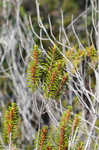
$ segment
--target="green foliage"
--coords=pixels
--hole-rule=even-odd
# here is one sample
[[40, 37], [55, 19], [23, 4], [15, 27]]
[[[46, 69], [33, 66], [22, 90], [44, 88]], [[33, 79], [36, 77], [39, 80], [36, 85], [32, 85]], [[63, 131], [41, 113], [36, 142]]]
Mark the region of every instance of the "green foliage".
[[[66, 82], [68, 79], [67, 73], [62, 69], [65, 67], [65, 63], [63, 57], [58, 50], [56, 46], [53, 47], [48, 50], [46, 55], [45, 58], [41, 57], [39, 50], [38, 51], [37, 46], [35, 46], [33, 50], [33, 54], [30, 61], [28, 65], [27, 74], [27, 78], [29, 86], [34, 92], [38, 86], [40, 88], [43, 90], [45, 98], [53, 98], [57, 99], [61, 94]], [[36, 51], [36, 55], [35, 53]]]
[[23, 17], [25, 17], [27, 14], [23, 6], [20, 6], [20, 15]]
[[38, 87], [40, 83], [40, 79], [41, 73], [40, 74], [41, 70], [40, 65], [41, 60], [41, 56], [40, 53], [41, 53], [38, 48], [38, 46], [34, 46], [34, 49], [32, 53], [31, 51], [31, 56], [30, 60], [27, 70], [28, 77], [27, 75], [27, 80], [28, 82], [29, 80], [28, 85], [33, 91]]
[[[76, 0], [70, 0], [72, 1], [67, 0], [63, 0], [62, 5], [62, 9], [64, 13], [64, 24], [66, 25], [70, 23], [72, 19], [72, 15], [76, 16], [78, 12], [79, 8], [79, 5], [78, 5]], [[72, 11], [71, 12], [71, 10], [72, 10]]]
[[[84, 144], [81, 139], [79, 135], [81, 134], [82, 130], [81, 125], [82, 127], [81, 122], [79, 118], [80, 116], [79, 114], [73, 115], [72, 112], [72, 107], [70, 106], [65, 112], [64, 111], [60, 120], [59, 124], [56, 129], [55, 127], [50, 125], [49, 127], [47, 126], [42, 127], [37, 133], [35, 137], [33, 145], [31, 145], [27, 144], [25, 148], [27, 149], [25, 150], [34, 150], [36, 147], [37, 149], [38, 150], [68, 150], [66, 149], [70, 148], [70, 150], [84, 150]], [[18, 113], [18, 109], [15, 103], [13, 103], [7, 108], [9, 109], [5, 111], [3, 119], [3, 138], [6, 145], [8, 145], [10, 137], [9, 136], [11, 132], [11, 145], [13, 149], [18, 150], [17, 141], [16, 143], [16, 138], [18, 138], [20, 137], [16, 134], [18, 130], [18, 122], [19, 118]], [[94, 145], [94, 139], [91, 143], [93, 150], [96, 145]], [[2, 146], [0, 149], [3, 150]]]
[[9, 144], [10, 140], [9, 142], [10, 139], [10, 135], [11, 137], [11, 141], [13, 141], [13, 143], [16, 138], [17, 133], [18, 129], [19, 118], [18, 109], [16, 103], [12, 103], [11, 106], [8, 107], [8, 110], [5, 111], [3, 117], [2, 127], [3, 133], [3, 137], [5, 144]]
[[[58, 19], [60, 15], [60, 10], [62, 7], [62, 9], [64, 13], [64, 21], [65, 25], [69, 24], [70, 23], [72, 18], [72, 13], [75, 17], [76, 16], [79, 10], [79, 6], [76, 0], [70, 0], [72, 1], [67, 0], [63, 0], [59, 1], [55, 0], [48, 0], [44, 1], [39, 1], [41, 8], [43, 8], [43, 9], [42, 13], [51, 14], [49, 15], [53, 18], [51, 18], [55, 25], [58, 21], [59, 23], [59, 19]], [[54, 20], [53, 17], [53, 16], [55, 16]], [[57, 25], [55, 28], [57, 29]]]
[[39, 136], [38, 145], [38, 149], [40, 149], [40, 150], [45, 148], [46, 144], [47, 144], [47, 140], [48, 128], [49, 127], [45, 126], [41, 129]]
[[47, 53], [46, 62], [47, 63], [42, 66], [46, 68], [45, 69], [46, 75], [44, 79], [44, 83], [43, 87], [44, 95], [45, 97], [49, 97], [50, 99], [50, 97], [56, 99], [60, 96], [62, 91], [61, 91], [65, 84], [67, 79], [68, 78], [66, 73], [63, 70], [63, 69], [65, 66], [64, 59], [63, 61], [63, 57], [64, 56], [60, 55], [60, 53], [56, 47], [55, 45], [54, 47], [52, 47]]
[[[70, 108], [64, 112], [61, 118], [60, 123], [58, 128], [56, 129], [53, 127], [49, 127], [49, 128], [44, 126], [40, 131], [40, 133], [37, 137], [37, 139], [39, 139], [38, 145], [37, 148], [39, 150], [62, 150], [66, 149], [67, 150], [69, 146], [70, 141], [71, 143], [70, 150], [83, 150], [83, 145], [81, 141], [80, 140], [76, 141], [77, 136], [78, 132], [76, 132], [76, 136], [75, 133], [76, 129], [78, 128], [80, 124], [80, 120], [79, 120], [77, 115], [74, 116], [74, 118], [71, 114], [71, 108]], [[75, 135], [75, 139], [72, 144], [72, 141], [74, 136]]]
[[[47, 6], [48, 8], [49, 13], [50, 12], [54, 10], [56, 7], [57, 9], [57, 4], [58, 4], [57, 0], [47, 0], [45, 1], [39, 1], [41, 6], [44, 6], [42, 7]], [[53, 2], [53, 6], [52, 4]], [[48, 6], [48, 4], [49, 4], [49, 5]]]
[[[37, 46], [34, 46], [33, 52], [32, 52], [30, 61], [28, 65], [27, 74], [27, 78], [29, 86], [32, 89], [33, 93], [37, 88], [41, 88], [41, 89], [43, 92], [45, 97], [48, 98], [59, 99], [63, 92], [63, 91], [67, 89], [67, 84], [69, 80], [69, 75], [67, 71], [66, 73], [66, 69], [70, 62], [71, 62], [73, 66], [70, 68], [69, 68], [72, 74], [76, 74], [74, 73], [78, 70], [80, 72], [81, 66], [83, 61], [86, 61], [86, 67], [88, 67], [87, 70], [90, 70], [90, 68], [88, 64], [90, 64], [95, 67], [97, 66], [98, 58], [97, 52], [92, 45], [91, 47], [82, 50], [74, 48], [70, 49], [71, 50], [66, 50], [65, 55], [66, 59], [61, 55], [62, 51], [55, 45], [46, 51], [46, 55], [43, 57], [41, 50], [39, 50]], [[86, 72], [89, 74], [90, 71]]]

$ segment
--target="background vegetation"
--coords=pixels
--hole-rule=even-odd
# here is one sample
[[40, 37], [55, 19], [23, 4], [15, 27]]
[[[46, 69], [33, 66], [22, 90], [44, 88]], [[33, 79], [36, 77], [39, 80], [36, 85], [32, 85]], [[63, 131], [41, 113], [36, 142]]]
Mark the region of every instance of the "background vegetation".
[[98, 150], [99, 140], [99, 118], [98, 111], [99, 101], [98, 103], [99, 95], [98, 93], [99, 89], [99, 76], [98, 69], [99, 71], [98, 57], [99, 53], [98, 51], [99, 47], [98, 26], [98, 0], [81, 1], [77, 0], [56, 0], [36, 1], [26, 0], [20, 1], [6, 0], [4, 1], [0, 0], [0, 125], [0, 149], [19, 150], [31, 150], [35, 149], [46, 150], [61, 150], [65, 149], [74, 150]]

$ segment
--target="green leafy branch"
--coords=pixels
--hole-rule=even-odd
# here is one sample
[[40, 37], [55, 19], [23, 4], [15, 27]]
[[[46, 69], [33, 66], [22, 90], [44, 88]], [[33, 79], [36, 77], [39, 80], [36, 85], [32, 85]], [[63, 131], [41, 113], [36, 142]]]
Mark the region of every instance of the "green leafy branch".
[[87, 60], [87, 64], [90, 63], [95, 66], [97, 65], [98, 59], [97, 51], [95, 50], [93, 46], [90, 47], [83, 50], [78, 49], [74, 48], [70, 49], [71, 50], [66, 50], [65, 55], [65, 56], [67, 59], [67, 60], [63, 57], [62, 52], [59, 48], [58, 50], [55, 44], [53, 47], [48, 50], [46, 50], [46, 54], [43, 58], [42, 52], [39, 48], [38, 50], [38, 46], [34, 46], [33, 51], [32, 51], [30, 60], [28, 64], [27, 72], [27, 76], [28, 86], [32, 89], [33, 93], [37, 88], [41, 88], [41, 89], [43, 92], [45, 97], [48, 98], [59, 99], [65, 89], [66, 89], [69, 78], [69, 75], [67, 71], [66, 73], [66, 69], [67, 67], [69, 62], [71, 62], [73, 66], [70, 70], [72, 74], [75, 74], [76, 70], [79, 70], [80, 72], [80, 67], [83, 61], [86, 60]]
[[63, 57], [57, 50], [56, 46], [54, 44], [54, 47], [53, 47], [48, 50], [46, 55], [44, 59], [40, 52], [39, 51], [37, 46], [34, 46], [33, 53], [33, 54], [30, 61], [28, 65], [27, 72], [27, 80], [29, 81], [28, 83], [30, 88], [34, 91], [41, 85], [41, 89], [43, 90], [44, 94], [44, 96], [48, 98], [49, 97], [57, 99], [61, 94], [61, 90], [62, 91], [68, 77], [67, 78], [67, 73], [63, 71], [64, 66], [65, 68], [65, 64], [63, 58]]
[[[49, 127], [45, 126], [39, 131], [40, 133], [37, 137], [36, 141], [37, 140], [39, 139], [38, 146], [38, 150], [67, 150], [70, 145], [70, 150], [82, 150], [84, 149], [83, 144], [80, 140], [80, 139], [76, 141], [78, 134], [79, 130], [78, 132], [76, 132], [75, 132], [77, 128], [79, 128], [80, 122], [80, 121], [77, 115], [74, 116], [74, 118], [71, 114], [71, 108], [70, 108], [66, 110], [63, 114], [60, 120], [60, 123], [58, 128], [56, 129], [53, 127]], [[72, 144], [72, 141], [73, 137], [75, 134], [76, 133], [75, 140], [75, 142], [74, 140]], [[71, 146], [70, 144], [71, 141]]]
[[12, 144], [15, 140], [17, 138], [17, 134], [19, 122], [19, 117], [18, 108], [16, 104], [17, 103], [12, 103], [11, 106], [8, 107], [8, 110], [5, 111], [3, 116], [2, 129], [4, 143], [7, 145], [11, 144], [12, 146]]

